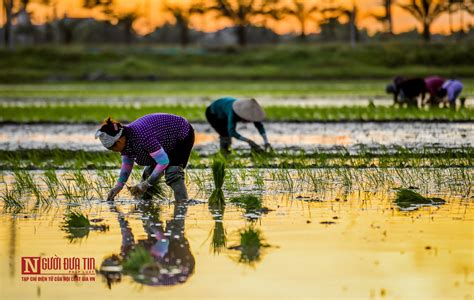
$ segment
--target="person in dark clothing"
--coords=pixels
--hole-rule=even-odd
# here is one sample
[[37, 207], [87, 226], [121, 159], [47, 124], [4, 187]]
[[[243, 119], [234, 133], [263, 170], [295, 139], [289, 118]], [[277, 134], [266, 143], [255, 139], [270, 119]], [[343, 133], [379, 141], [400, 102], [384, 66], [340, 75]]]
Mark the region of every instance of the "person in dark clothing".
[[262, 122], [265, 116], [264, 111], [255, 99], [245, 100], [238, 100], [234, 98], [228, 97], [215, 100], [206, 110], [206, 117], [211, 126], [214, 128], [219, 135], [221, 152], [228, 154], [230, 150], [231, 142], [232, 137], [236, 138], [249, 144], [252, 150], [259, 152], [265, 151], [257, 144], [253, 141], [239, 134], [236, 130], [236, 126], [238, 122], [253, 122], [263, 139], [264, 143], [264, 150], [271, 149], [271, 146], [269, 142]]
[[387, 85], [386, 92], [394, 95], [394, 104], [402, 104], [406, 103], [408, 107], [409, 106], [417, 107], [418, 105], [417, 99], [421, 94], [421, 99], [425, 99], [426, 87], [425, 82], [423, 78], [418, 78], [406, 79], [398, 75], [394, 80], [392, 84]]

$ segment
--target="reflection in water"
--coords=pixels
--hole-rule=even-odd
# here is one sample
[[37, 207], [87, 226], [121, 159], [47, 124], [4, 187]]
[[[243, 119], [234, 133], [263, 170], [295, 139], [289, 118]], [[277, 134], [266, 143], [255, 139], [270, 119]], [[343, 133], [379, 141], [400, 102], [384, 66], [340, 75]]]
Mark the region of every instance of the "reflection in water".
[[256, 228], [253, 223], [239, 230], [240, 241], [239, 245], [229, 247], [229, 249], [240, 251], [239, 252], [238, 256], [233, 257], [235, 258], [233, 259], [240, 263], [246, 264], [253, 267], [262, 259], [263, 251], [264, 248], [271, 247], [266, 242], [260, 229]]
[[[242, 203], [246, 219], [249, 224], [239, 230], [238, 229], [239, 244], [227, 248], [227, 236], [223, 221], [225, 206], [217, 207], [208, 206], [214, 220], [214, 226], [210, 234], [212, 238], [210, 246], [211, 252], [218, 255], [226, 249], [230, 250], [229, 255], [231, 259], [239, 263], [245, 264], [255, 268], [257, 262], [261, 261], [264, 248], [271, 247], [266, 242], [260, 229], [256, 228], [255, 223], [261, 216], [262, 210], [261, 199], [251, 195], [239, 197], [240, 202], [234, 198], [231, 201], [235, 203]], [[248, 200], [252, 198], [252, 202]]]
[[226, 231], [224, 227], [223, 219], [225, 207], [217, 208], [213, 208], [209, 207], [209, 211], [211, 212], [214, 222], [214, 226], [210, 234], [212, 238], [210, 246], [211, 252], [214, 254], [219, 254], [225, 249], [227, 244], [227, 240]]
[[15, 271], [16, 253], [16, 243], [17, 239], [16, 222], [16, 217], [17, 216], [13, 215], [10, 218], [10, 230], [9, 251], [9, 275], [12, 279], [15, 275]]
[[185, 218], [187, 210], [187, 203], [183, 202], [175, 203], [173, 218], [165, 223], [167, 228], [163, 228], [163, 224], [160, 218], [160, 208], [152, 202], [139, 203], [139, 209], [142, 213], [142, 224], [148, 238], [136, 241], [125, 215], [112, 204], [111, 209], [118, 213], [118, 220], [121, 230], [122, 242], [120, 255], [115, 254], [105, 259], [102, 263], [100, 272], [105, 278], [109, 288], [116, 282], [120, 282], [123, 275], [129, 275], [135, 281], [142, 284], [154, 286], [167, 285], [174, 285], [184, 283], [194, 273], [195, 265], [195, 260], [188, 241], [185, 237]]
[[97, 219], [89, 220], [89, 218], [80, 211], [70, 210], [64, 215], [63, 219], [63, 223], [61, 224], [61, 228], [66, 234], [65, 238], [69, 240], [70, 243], [75, 243], [80, 241], [84, 238], [88, 237], [91, 230], [96, 231], [105, 232], [109, 230], [109, 226], [104, 224], [93, 224], [90, 222], [97, 223], [102, 221], [101, 219]]

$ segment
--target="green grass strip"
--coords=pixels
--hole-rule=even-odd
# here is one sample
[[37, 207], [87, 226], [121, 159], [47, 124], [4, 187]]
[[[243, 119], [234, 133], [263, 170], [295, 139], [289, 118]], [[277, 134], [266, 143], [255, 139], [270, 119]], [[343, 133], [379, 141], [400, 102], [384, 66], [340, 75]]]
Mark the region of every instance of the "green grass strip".
[[[44, 122], [81, 123], [86, 122], [99, 123], [108, 116], [123, 122], [130, 122], [146, 114], [159, 112], [180, 115], [191, 121], [205, 121], [205, 105], [115, 105], [97, 104], [81, 105], [77, 104], [17, 105], [1, 104], [0, 109], [0, 122]], [[467, 108], [456, 111], [445, 109], [426, 109], [400, 108], [380, 106], [371, 107], [353, 106], [338, 107], [296, 106], [280, 106], [270, 105], [264, 107], [267, 114], [267, 121], [398, 121], [412, 121], [416, 120], [429, 121], [474, 121], [474, 108]]]

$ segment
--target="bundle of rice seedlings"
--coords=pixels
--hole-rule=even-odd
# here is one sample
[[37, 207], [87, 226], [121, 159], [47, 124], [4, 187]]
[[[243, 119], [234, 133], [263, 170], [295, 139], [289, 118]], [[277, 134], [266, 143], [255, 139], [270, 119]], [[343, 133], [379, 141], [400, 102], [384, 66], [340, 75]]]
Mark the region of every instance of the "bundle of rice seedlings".
[[440, 198], [427, 198], [410, 189], [399, 188], [397, 191], [395, 202], [399, 209], [407, 211], [415, 210], [422, 206], [439, 205], [445, 204], [446, 201]]
[[226, 160], [221, 154], [217, 154], [213, 159], [212, 167], [212, 172], [214, 183], [214, 189], [209, 199], [209, 205], [215, 207], [221, 207], [225, 206], [225, 201], [224, 194], [222, 188], [224, 182], [225, 174]]
[[215, 210], [211, 210], [212, 215], [215, 222], [214, 227], [211, 232], [212, 238], [210, 248], [213, 254], [219, 254], [226, 248], [227, 242], [226, 231], [224, 227], [223, 220], [224, 208]]
[[231, 197], [230, 202], [243, 207], [245, 208], [246, 212], [259, 211], [262, 209], [262, 201], [259, 197], [252, 195], [242, 195], [235, 197]]
[[254, 195], [239, 195], [241, 196], [234, 197], [230, 199], [230, 202], [237, 205], [241, 207], [245, 210], [245, 215], [248, 219], [252, 220], [257, 219], [262, 215], [260, 214], [265, 214], [270, 211], [267, 207], [263, 207], [261, 198]]

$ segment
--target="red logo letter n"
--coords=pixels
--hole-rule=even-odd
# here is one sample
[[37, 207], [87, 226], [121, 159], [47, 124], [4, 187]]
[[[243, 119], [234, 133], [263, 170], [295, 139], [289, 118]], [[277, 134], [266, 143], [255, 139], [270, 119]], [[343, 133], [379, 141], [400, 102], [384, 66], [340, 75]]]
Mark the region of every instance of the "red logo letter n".
[[21, 260], [21, 272], [23, 275], [34, 274], [39, 274], [41, 273], [40, 262], [40, 257], [22, 257]]

